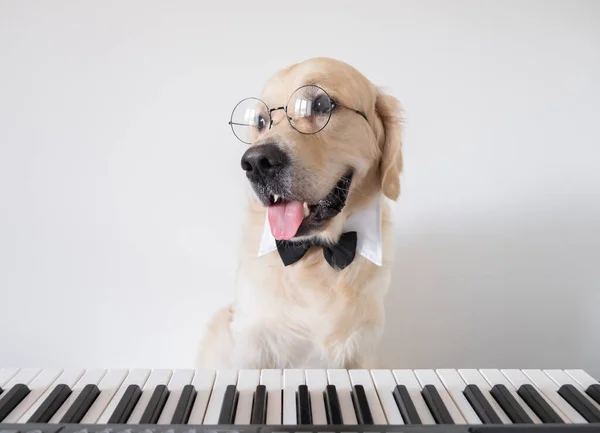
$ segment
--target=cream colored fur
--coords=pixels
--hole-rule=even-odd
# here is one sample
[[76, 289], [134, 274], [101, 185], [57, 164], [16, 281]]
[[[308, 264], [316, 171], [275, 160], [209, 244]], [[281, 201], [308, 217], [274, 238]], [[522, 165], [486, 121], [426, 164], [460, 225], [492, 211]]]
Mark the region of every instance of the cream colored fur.
[[[285, 268], [276, 252], [259, 258], [257, 254], [267, 210], [251, 195], [249, 200], [233, 304], [216, 313], [205, 330], [197, 360], [198, 368], [376, 368], [376, 350], [385, 324], [384, 301], [390, 282], [390, 267], [394, 260], [390, 216], [386, 202], [383, 214], [384, 265], [380, 267], [358, 255], [353, 263], [342, 271], [332, 269], [324, 259], [321, 249], [313, 248], [296, 264]], [[305, 188], [316, 197], [330, 190], [344, 167], [353, 166], [355, 173], [345, 209], [330, 222], [319, 236], [334, 240], [340, 235], [345, 219], [354, 212], [367, 204], [375, 194], [383, 194], [394, 202], [399, 197], [402, 166], [400, 105], [396, 99], [383, 93], [352, 66], [332, 59], [316, 58], [294, 65], [275, 74], [267, 83], [261, 97], [269, 106], [281, 106], [298, 86], [309, 83], [318, 84], [341, 104], [365, 111], [369, 123], [349, 110], [336, 111], [336, 121], [314, 136], [300, 134], [292, 129], [284, 118], [275, 118], [270, 138], [286, 142], [295, 159], [304, 165], [308, 179]]]

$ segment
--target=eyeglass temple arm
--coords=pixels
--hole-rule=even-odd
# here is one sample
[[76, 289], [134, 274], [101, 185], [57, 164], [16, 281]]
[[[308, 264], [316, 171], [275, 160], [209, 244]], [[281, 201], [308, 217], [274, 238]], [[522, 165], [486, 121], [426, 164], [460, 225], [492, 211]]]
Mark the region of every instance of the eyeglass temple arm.
[[[337, 106], [347, 109], [356, 113], [360, 115], [368, 122], [368, 121], [367, 117], [365, 113], [359, 110], [354, 109], [340, 104], [335, 101], [331, 101]], [[273, 111], [282, 110], [283, 110], [287, 112], [287, 106], [280, 106], [280, 107], [269, 109], [269, 113], [270, 115]]]
[[[359, 110], [354, 109], [340, 104], [334, 101], [333, 101], [336, 106], [347, 109], [356, 113], [360, 115], [368, 122], [368, 120], [366, 114]], [[278, 107], [269, 109], [269, 114], [270, 114], [275, 111], [279, 110], [283, 110], [287, 112], [287, 107], [285, 106], [282, 106]], [[229, 125], [233, 124], [230, 120]]]
[[334, 101], [335, 105], [339, 106], [339, 107], [347, 109], [356, 113], [360, 115], [368, 122], [368, 121], [367, 117], [365, 113], [359, 110], [354, 109], [340, 104]]

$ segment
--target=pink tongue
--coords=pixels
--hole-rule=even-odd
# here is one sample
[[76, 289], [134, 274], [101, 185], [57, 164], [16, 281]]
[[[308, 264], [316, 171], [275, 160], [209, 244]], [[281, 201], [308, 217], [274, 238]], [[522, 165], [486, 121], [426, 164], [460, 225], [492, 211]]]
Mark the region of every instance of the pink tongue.
[[268, 210], [268, 216], [272, 234], [276, 240], [288, 240], [294, 237], [304, 218], [304, 212], [303, 203], [295, 201], [291, 202], [271, 205]]

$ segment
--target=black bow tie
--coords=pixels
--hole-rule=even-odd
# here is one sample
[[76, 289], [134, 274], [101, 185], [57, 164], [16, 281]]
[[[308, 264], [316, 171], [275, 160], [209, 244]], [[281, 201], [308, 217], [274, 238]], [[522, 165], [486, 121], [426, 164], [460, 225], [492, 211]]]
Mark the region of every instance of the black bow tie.
[[348, 232], [342, 234], [340, 238], [336, 244], [332, 244], [317, 242], [313, 240], [299, 242], [279, 240], [276, 241], [278, 252], [285, 266], [291, 265], [301, 259], [310, 247], [321, 247], [323, 250], [323, 254], [326, 261], [334, 268], [341, 270], [348, 266], [354, 260], [357, 242], [357, 232]]

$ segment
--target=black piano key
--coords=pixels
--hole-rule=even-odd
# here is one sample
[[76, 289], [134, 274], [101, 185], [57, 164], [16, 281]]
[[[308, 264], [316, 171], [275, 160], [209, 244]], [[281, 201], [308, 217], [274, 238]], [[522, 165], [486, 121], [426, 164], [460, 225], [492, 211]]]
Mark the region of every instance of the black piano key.
[[142, 392], [139, 385], [131, 384], [127, 388], [117, 406], [108, 421], [108, 424], [122, 424], [126, 423], [140, 398], [142, 394]]
[[533, 424], [533, 421], [527, 414], [521, 406], [516, 400], [505, 385], [500, 384], [492, 386], [491, 394], [514, 424]]
[[468, 384], [462, 392], [467, 400], [473, 408], [477, 415], [484, 424], [502, 424], [501, 420], [481, 391], [476, 385]]
[[236, 385], [228, 385], [225, 392], [220, 412], [218, 424], [227, 425], [234, 424], [236, 410], [237, 406], [237, 402], [239, 394]]
[[182, 390], [180, 398], [176, 406], [171, 422], [171, 424], [187, 424], [197, 395], [197, 391], [193, 385], [185, 385]]
[[79, 423], [100, 394], [100, 390], [96, 384], [89, 384], [84, 387], [79, 395], [64, 415], [60, 421], [60, 423]]
[[30, 390], [27, 385], [23, 384], [16, 384], [9, 390], [3, 394], [0, 400], [0, 422], [9, 415], [12, 411], [30, 392]]
[[532, 384], [523, 384], [518, 388], [517, 393], [540, 419], [544, 423], [565, 423], [562, 419], [547, 402], [538, 392]]
[[592, 384], [586, 389], [586, 393], [595, 401], [599, 404], [600, 404], [600, 384]]
[[407, 424], [419, 425], [423, 423], [422, 422], [414, 404], [411, 398], [407, 388], [403, 385], [397, 385], [394, 389], [393, 396], [398, 407], [401, 415], [406, 425]]
[[333, 425], [339, 425], [343, 424], [343, 419], [340, 406], [338, 397], [335, 385], [327, 385], [324, 394], [325, 407], [327, 416], [328, 424]]
[[258, 385], [254, 394], [254, 398], [253, 403], [250, 424], [266, 424], [267, 395], [266, 385]]
[[431, 412], [433, 417], [437, 424], [455, 424], [450, 414], [437, 390], [434, 385], [429, 384], [424, 386], [422, 392], [425, 401]]
[[301, 425], [312, 425], [312, 415], [310, 403], [310, 396], [307, 385], [300, 385], [296, 394], [296, 408], [298, 424]]
[[366, 395], [363, 385], [354, 385], [352, 392], [352, 398], [354, 405], [357, 418], [359, 424], [364, 424], [373, 425], [374, 423]]
[[165, 405], [169, 395], [169, 391], [166, 385], [162, 384], [157, 386], [151, 396], [150, 400], [143, 413], [140, 419], [140, 424], [156, 424]]
[[558, 393], [564, 399], [585, 419], [589, 422], [600, 422], [600, 411], [582, 394], [571, 384], [566, 384], [559, 387]]
[[32, 423], [47, 423], [64, 403], [71, 394], [72, 392], [71, 388], [65, 384], [59, 384], [54, 388], [50, 394], [32, 415], [27, 422]]

